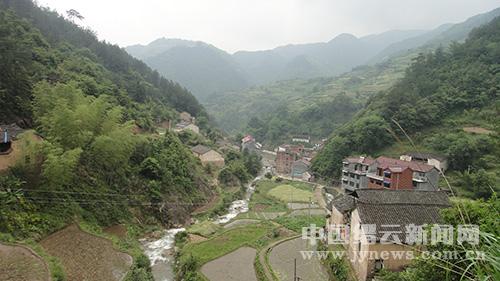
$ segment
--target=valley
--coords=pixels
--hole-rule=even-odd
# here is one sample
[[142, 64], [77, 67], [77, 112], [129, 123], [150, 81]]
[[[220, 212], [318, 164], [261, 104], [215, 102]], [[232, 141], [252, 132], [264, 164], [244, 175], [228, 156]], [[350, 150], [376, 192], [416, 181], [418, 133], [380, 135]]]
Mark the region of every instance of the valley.
[[[363, 281], [494, 280], [498, 275], [500, 164], [500, 7], [456, 23], [445, 23], [430, 29], [394, 29], [363, 36], [341, 33], [324, 42], [285, 45], [259, 51], [237, 51], [230, 53], [202, 41], [160, 38], [146, 45], [136, 44], [124, 48], [105, 40], [89, 26], [94, 14], [87, 19], [75, 9], [55, 11], [31, 0], [0, 0], [0, 239], [0, 280], [193, 281], [292, 281], [306, 280]], [[455, 259], [424, 258], [426, 254], [452, 252]]]

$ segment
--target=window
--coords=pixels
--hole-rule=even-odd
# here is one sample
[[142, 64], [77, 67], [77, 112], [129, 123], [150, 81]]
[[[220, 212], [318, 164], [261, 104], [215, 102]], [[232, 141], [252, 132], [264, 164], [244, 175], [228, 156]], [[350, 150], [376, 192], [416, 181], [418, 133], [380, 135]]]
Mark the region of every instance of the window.
[[356, 188], [359, 188], [359, 183], [356, 183]]

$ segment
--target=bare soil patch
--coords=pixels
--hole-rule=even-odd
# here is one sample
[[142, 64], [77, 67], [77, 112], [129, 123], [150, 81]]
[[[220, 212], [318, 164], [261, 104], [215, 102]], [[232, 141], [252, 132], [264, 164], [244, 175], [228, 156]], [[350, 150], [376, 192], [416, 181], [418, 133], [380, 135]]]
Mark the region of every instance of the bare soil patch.
[[479, 134], [492, 134], [493, 132], [493, 131], [480, 127], [463, 127], [463, 129], [465, 132]]
[[50, 281], [50, 273], [47, 265], [44, 260], [28, 248], [21, 246], [15, 246], [0, 244], [0, 280], [5, 281]]
[[300, 237], [282, 243], [274, 247], [269, 256], [269, 263], [280, 280], [285, 281], [293, 280], [294, 264], [294, 259], [297, 259], [297, 276], [301, 278], [301, 280], [318, 281], [325, 281], [329, 280], [328, 275], [325, 269], [318, 258], [314, 257], [310, 259], [304, 259], [299, 251], [310, 251], [315, 249], [305, 240]]
[[127, 254], [114, 249], [111, 241], [85, 232], [79, 229], [78, 225], [72, 225], [49, 236], [40, 242], [49, 254], [59, 258], [64, 266], [68, 280], [82, 280], [103, 281], [122, 280], [132, 264], [132, 258]]
[[188, 236], [189, 242], [194, 243], [201, 242], [207, 240], [207, 238], [200, 235], [194, 234], [189, 234]]
[[214, 281], [257, 281], [254, 266], [254, 261], [256, 254], [256, 250], [249, 247], [242, 247], [226, 255], [209, 262], [203, 266], [202, 265], [201, 271], [209, 280]]

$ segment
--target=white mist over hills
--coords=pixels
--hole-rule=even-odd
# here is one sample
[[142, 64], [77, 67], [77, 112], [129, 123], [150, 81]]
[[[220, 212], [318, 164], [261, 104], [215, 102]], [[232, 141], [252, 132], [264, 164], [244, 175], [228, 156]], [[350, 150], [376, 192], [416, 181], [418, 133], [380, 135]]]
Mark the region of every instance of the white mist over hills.
[[472, 29], [488, 22], [500, 13], [500, 7], [487, 13], [476, 15], [461, 23], [455, 24], [444, 24], [432, 30], [393, 30], [377, 34], [365, 36], [359, 38], [351, 34], [345, 33], [339, 35], [327, 42], [305, 44], [287, 45], [268, 50], [258, 51], [240, 51], [230, 54], [205, 42], [163, 38], [158, 39], [147, 45], [134, 45], [125, 48], [130, 54], [142, 60], [166, 77], [178, 82], [187, 88], [202, 101], [212, 94], [217, 93], [242, 89], [249, 86], [258, 85], [280, 80], [334, 76], [344, 73], [359, 65], [376, 63], [409, 50], [425, 46], [445, 46], [453, 41], [463, 41]]

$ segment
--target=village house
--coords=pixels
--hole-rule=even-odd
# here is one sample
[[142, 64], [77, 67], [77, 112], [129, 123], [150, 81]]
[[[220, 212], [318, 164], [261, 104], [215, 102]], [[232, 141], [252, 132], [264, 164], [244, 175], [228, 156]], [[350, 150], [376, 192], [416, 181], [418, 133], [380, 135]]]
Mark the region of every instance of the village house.
[[310, 162], [304, 159], [300, 159], [298, 160], [297, 160], [292, 163], [291, 172], [291, 177], [294, 178], [298, 178], [307, 181], [311, 181], [313, 178], [310, 172], [310, 168], [311, 164]]
[[[413, 256], [418, 255], [408, 236], [408, 226], [422, 226], [442, 223], [439, 210], [451, 206], [445, 192], [441, 191], [379, 190], [361, 189], [355, 191], [351, 199], [341, 198], [333, 202], [330, 230], [339, 228], [335, 226], [349, 220], [347, 236], [342, 237], [345, 246], [351, 263], [359, 281], [371, 279], [375, 273], [384, 268], [391, 271], [400, 271], [411, 262]], [[395, 256], [383, 254], [392, 251], [404, 251], [413, 255]]]
[[262, 145], [256, 141], [254, 137], [250, 135], [246, 135], [241, 141], [241, 151], [247, 150], [249, 152], [253, 152], [262, 148]]
[[12, 144], [14, 140], [16, 140], [18, 135], [24, 131], [21, 128], [14, 123], [13, 124], [5, 125], [0, 125], [0, 155], [5, 154], [9, 154], [12, 150]]
[[409, 161], [413, 161], [422, 163], [433, 166], [439, 170], [443, 172], [445, 172], [448, 166], [447, 158], [444, 156], [432, 153], [417, 152], [411, 151], [407, 152], [400, 156], [400, 160]]
[[281, 174], [290, 175], [292, 170], [293, 163], [297, 160], [301, 158], [304, 149], [303, 145], [292, 145], [286, 144], [278, 147], [276, 151], [276, 161], [275, 159], [276, 172]]
[[173, 130], [176, 132], [186, 131], [188, 130], [193, 132], [197, 134], [199, 134], [199, 127], [192, 123], [188, 123], [183, 121], [180, 123], [176, 124], [176, 128]]
[[360, 188], [366, 188], [368, 185], [366, 174], [369, 166], [375, 161], [373, 158], [361, 156], [356, 157], [349, 157], [344, 159], [343, 162], [342, 174], [341, 185], [343, 189], [349, 191], [353, 191]]
[[350, 222], [350, 215], [351, 211], [355, 208], [355, 201], [354, 196], [346, 194], [341, 193], [334, 197], [329, 203], [327, 207], [331, 212], [329, 219], [328, 218], [329, 225], [348, 225]]
[[220, 168], [224, 166], [225, 162], [223, 156], [219, 153], [206, 146], [202, 145], [198, 145], [192, 148], [191, 149], [191, 150], [195, 156], [197, 156], [200, 160], [203, 166], [210, 165]]
[[368, 188], [384, 189], [399, 189], [422, 190], [438, 190], [439, 172], [434, 166], [412, 161], [406, 161], [382, 156], [377, 158], [374, 162], [370, 164], [366, 173], [366, 176], [368, 180]]
[[298, 136], [293, 136], [292, 138], [292, 142], [306, 143], [310, 143], [310, 136], [304, 135], [296, 135]]

